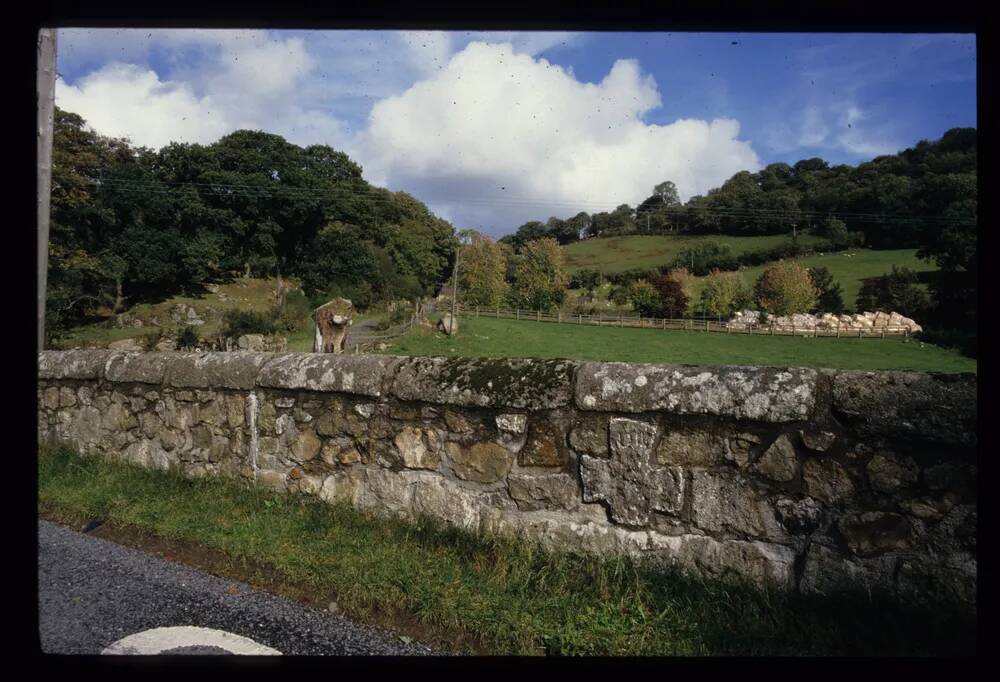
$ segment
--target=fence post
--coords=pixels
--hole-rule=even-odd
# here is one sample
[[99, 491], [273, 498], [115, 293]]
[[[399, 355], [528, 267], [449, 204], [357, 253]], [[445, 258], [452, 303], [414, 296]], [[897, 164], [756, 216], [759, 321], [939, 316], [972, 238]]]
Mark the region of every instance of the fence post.
[[619, 317], [619, 324], [620, 328], [623, 327], [623, 316], [620, 312]]
[[578, 324], [582, 325], [582, 313], [580, 313], [578, 317]]
[[536, 322], [539, 321], [540, 321], [540, 309], [537, 309], [536, 312]]
[[884, 327], [882, 328], [881, 337], [883, 339], [885, 339], [886, 333], [885, 334], [885, 329]]
[[519, 308], [516, 308], [516, 320], [519, 320]]
[[561, 323], [561, 309], [560, 309], [558, 310], [557, 311], [557, 323]]

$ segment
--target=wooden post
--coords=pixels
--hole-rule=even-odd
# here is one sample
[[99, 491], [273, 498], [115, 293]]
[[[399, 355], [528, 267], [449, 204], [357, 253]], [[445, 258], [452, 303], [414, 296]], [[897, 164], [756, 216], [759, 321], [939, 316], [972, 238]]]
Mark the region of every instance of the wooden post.
[[582, 325], [582, 313], [579, 314], [578, 324]]
[[519, 308], [516, 308], [516, 320], [519, 320]]
[[479, 307], [478, 304], [475, 308], [475, 315], [477, 319], [479, 316]]
[[561, 325], [561, 309], [557, 310], [557, 323], [560, 323]]
[[540, 321], [540, 309], [536, 310], [536, 322], [539, 321]]
[[43, 350], [45, 337], [45, 316], [49, 239], [51, 187], [51, 167], [54, 113], [54, 96], [56, 73], [56, 34], [54, 28], [41, 28], [37, 36], [37, 66], [36, 85], [37, 107], [36, 133], [37, 167], [37, 268], [37, 351]]
[[620, 328], [623, 327], [623, 316], [620, 312], [619, 317], [619, 324]]

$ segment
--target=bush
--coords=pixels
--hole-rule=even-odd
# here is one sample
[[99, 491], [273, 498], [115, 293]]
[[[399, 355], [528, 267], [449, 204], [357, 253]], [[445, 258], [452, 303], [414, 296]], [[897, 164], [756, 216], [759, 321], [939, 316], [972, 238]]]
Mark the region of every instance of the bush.
[[713, 270], [708, 277], [702, 293], [702, 300], [705, 309], [711, 316], [728, 317], [738, 310], [744, 310], [752, 301], [752, 293], [739, 272], [722, 272], [718, 270]]
[[685, 314], [690, 300], [684, 289], [683, 281], [678, 277], [671, 275], [662, 275], [652, 282], [659, 295], [661, 303], [661, 314], [670, 319]]
[[246, 310], [233, 309], [226, 311], [223, 317], [223, 336], [234, 338], [247, 334], [273, 334], [276, 330], [275, 321], [273, 313], [268, 313]]
[[284, 333], [291, 333], [303, 327], [311, 315], [312, 307], [308, 298], [299, 289], [287, 292], [283, 309], [276, 312], [275, 328]]
[[628, 304], [630, 299], [630, 287], [623, 284], [613, 286], [609, 293], [609, 299], [617, 306], [624, 306]]
[[186, 326], [178, 337], [177, 342], [178, 348], [185, 349], [189, 349], [197, 347], [200, 341], [200, 339], [195, 329], [190, 326]]
[[864, 280], [856, 301], [858, 311], [897, 312], [905, 316], [916, 319], [924, 316], [930, 308], [930, 300], [926, 291], [917, 285], [918, 279], [917, 274], [904, 267], [900, 268], [894, 265], [890, 274]]
[[818, 293], [816, 312], [842, 314], [845, 309], [840, 284], [833, 282], [832, 275], [826, 267], [817, 267], [809, 269], [810, 278]]
[[793, 261], [782, 261], [766, 269], [757, 281], [754, 290], [754, 300], [760, 310], [776, 316], [807, 312], [815, 307], [818, 293], [811, 280], [808, 270]]
[[638, 280], [629, 287], [629, 299], [633, 307], [641, 316], [651, 317], [659, 315], [662, 305], [659, 294], [655, 287], [646, 280]]

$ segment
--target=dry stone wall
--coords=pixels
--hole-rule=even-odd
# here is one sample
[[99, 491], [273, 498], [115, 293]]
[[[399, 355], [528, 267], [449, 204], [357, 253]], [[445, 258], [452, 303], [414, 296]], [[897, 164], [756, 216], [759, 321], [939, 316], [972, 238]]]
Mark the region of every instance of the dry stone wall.
[[164, 469], [176, 466], [191, 476], [221, 475], [246, 478], [264, 486], [345, 502], [362, 511], [411, 518], [427, 515], [482, 532], [515, 532], [567, 550], [644, 557], [710, 576], [730, 576], [810, 594], [877, 593], [905, 603], [950, 605], [973, 610], [976, 601], [977, 451], [976, 377], [972, 375], [735, 367], [704, 367], [528, 360], [486, 360], [294, 353], [131, 353], [83, 349], [39, 354], [38, 441], [68, 443], [81, 451]]

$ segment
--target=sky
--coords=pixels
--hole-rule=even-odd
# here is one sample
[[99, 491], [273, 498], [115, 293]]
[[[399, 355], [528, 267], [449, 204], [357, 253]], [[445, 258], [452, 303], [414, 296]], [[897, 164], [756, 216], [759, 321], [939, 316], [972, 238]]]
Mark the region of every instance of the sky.
[[156, 149], [172, 142], [209, 144], [238, 128], [278, 133], [296, 145], [328, 144], [361, 164], [368, 182], [416, 196], [458, 228], [474, 228], [496, 236], [511, 233], [523, 222], [638, 205], [662, 180], [674, 181], [683, 200], [718, 186], [736, 172], [818, 156], [832, 163], [854, 164], [937, 138], [952, 127], [976, 127], [976, 42], [972, 34], [884, 34], [334, 31], [67, 29], [58, 30], [56, 106], [80, 114], [95, 131]]

